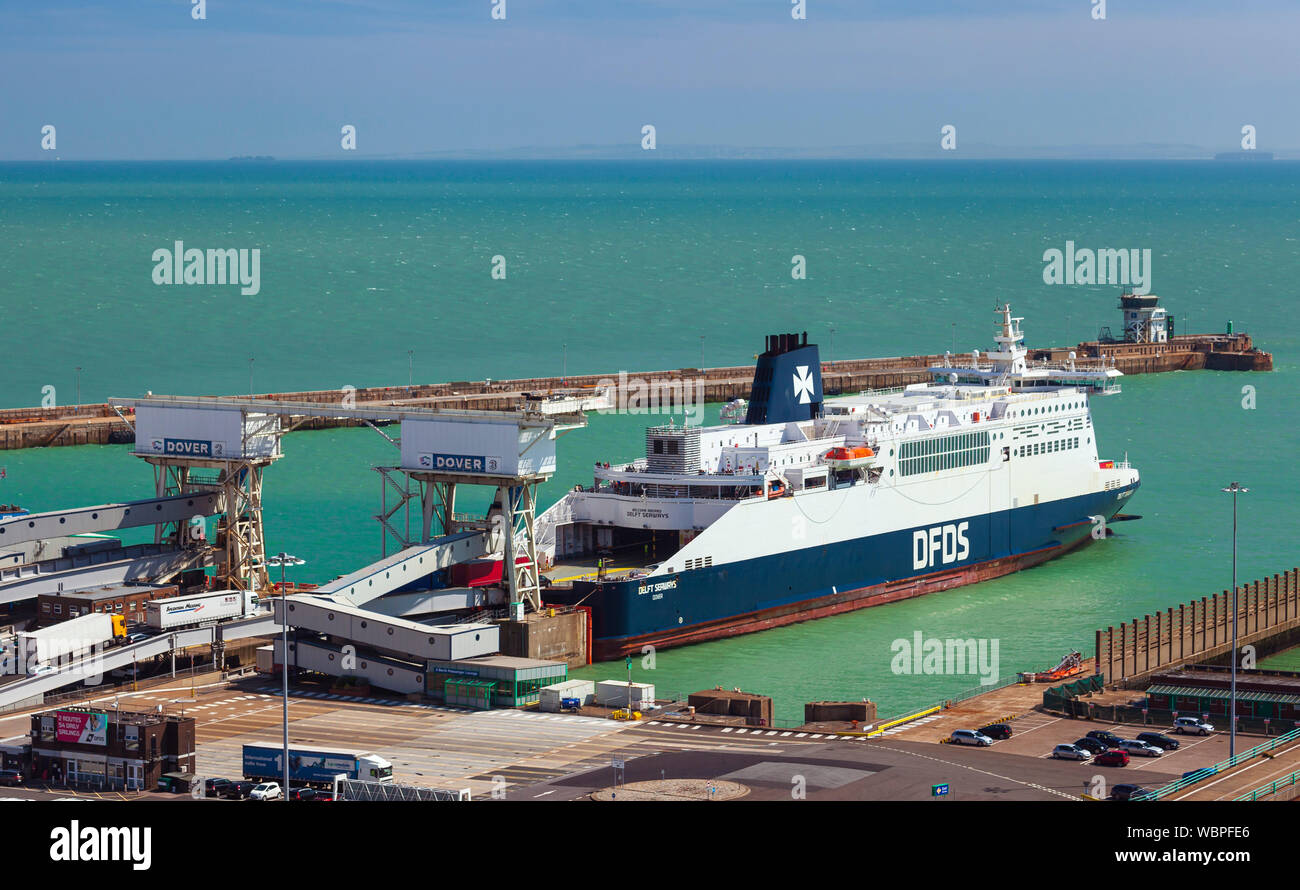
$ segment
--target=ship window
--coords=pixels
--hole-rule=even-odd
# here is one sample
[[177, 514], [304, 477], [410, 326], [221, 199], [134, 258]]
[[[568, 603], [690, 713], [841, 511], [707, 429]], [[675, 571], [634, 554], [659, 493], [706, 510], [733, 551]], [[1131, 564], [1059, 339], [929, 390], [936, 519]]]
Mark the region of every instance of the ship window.
[[668, 442], [668, 454], [678, 454], [678, 444], [675, 440]]
[[654, 453], [659, 454], [663, 454], [663, 441], [657, 438], [654, 442]]

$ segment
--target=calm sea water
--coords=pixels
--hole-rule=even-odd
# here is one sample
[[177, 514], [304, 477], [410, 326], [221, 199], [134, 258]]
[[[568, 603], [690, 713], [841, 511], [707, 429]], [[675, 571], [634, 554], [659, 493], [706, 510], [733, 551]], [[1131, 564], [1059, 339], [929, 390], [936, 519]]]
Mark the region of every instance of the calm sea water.
[[[1224, 588], [1230, 583], [1231, 502], [1219, 489], [1234, 478], [1253, 488], [1241, 501], [1240, 578], [1249, 579], [1293, 567], [1297, 531], [1297, 271], [1300, 165], [1184, 163], [699, 163], [663, 164], [0, 164], [0, 265], [5, 271], [6, 344], [0, 406], [35, 405], [51, 385], [61, 403], [74, 400], [79, 365], [82, 401], [144, 393], [231, 394], [249, 390], [266, 391], [405, 383], [411, 361], [416, 382], [560, 373], [614, 372], [695, 365], [749, 364], [767, 332], [807, 329], [829, 358], [990, 347], [993, 303], [1010, 299], [1032, 345], [1072, 343], [1119, 324], [1116, 287], [1043, 285], [1043, 250], [1065, 246], [1152, 249], [1155, 287], [1183, 330], [1248, 329], [1277, 360], [1271, 376], [1201, 372], [1127, 378], [1122, 396], [1093, 400], [1101, 451], [1139, 467], [1144, 486], [1127, 509], [1145, 518], [1119, 527], [1120, 536], [1017, 576], [830, 619], [659, 653], [653, 671], [636, 664], [633, 676], [672, 691], [734, 685], [775, 695], [779, 720], [798, 720], [804, 700], [870, 697], [890, 714], [978, 685], [979, 676], [898, 676], [891, 671], [892, 641], [913, 636], [997, 640], [999, 678], [1048, 666], [1072, 646], [1090, 654], [1094, 630]], [[268, 543], [306, 557], [301, 580], [325, 580], [377, 558], [379, 483], [370, 465], [392, 461], [394, 447], [367, 429], [289, 435], [284, 459], [266, 477]], [[148, 495], [152, 476], [119, 446], [4, 453], [0, 500], [45, 509]], [[234, 286], [154, 286], [152, 252], [177, 240], [189, 247], [261, 249], [261, 294], [246, 298]], [[591, 463], [639, 456], [644, 426], [663, 418], [593, 416], [590, 427], [561, 439], [559, 475], [542, 492], [546, 504], [589, 476]], [[626, 677], [618, 662], [585, 669], [584, 677]], [[808, 279], [790, 278], [794, 254], [807, 257]], [[506, 279], [490, 277], [496, 255], [506, 257]], [[1254, 411], [1241, 407], [1246, 384], [1256, 387]]]

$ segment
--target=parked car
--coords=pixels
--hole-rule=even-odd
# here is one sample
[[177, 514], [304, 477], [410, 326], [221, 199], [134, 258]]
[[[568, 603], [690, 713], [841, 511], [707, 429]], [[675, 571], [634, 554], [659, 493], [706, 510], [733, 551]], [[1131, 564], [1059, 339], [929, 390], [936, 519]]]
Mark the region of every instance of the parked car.
[[1075, 745], [1066, 743], [1056, 745], [1051, 754], [1051, 758], [1085, 761], [1091, 758], [1092, 754], [1087, 750]]
[[1123, 739], [1108, 731], [1093, 730], [1095, 731], [1090, 731], [1086, 734], [1088, 738], [1095, 739], [1110, 748], [1118, 748]]
[[1009, 725], [999, 723], [986, 726], [978, 730], [978, 732], [992, 739], [999, 740], [1003, 740], [1012, 737], [1012, 731]]
[[1214, 726], [1204, 721], [1197, 717], [1179, 717], [1175, 719], [1174, 727], [1174, 731], [1180, 734], [1196, 733], [1203, 736], [1214, 732]]
[[334, 793], [331, 791], [323, 791], [317, 790], [311, 800], [315, 802], [332, 802], [336, 800]]
[[1139, 800], [1147, 794], [1147, 790], [1138, 785], [1132, 784], [1123, 783], [1114, 785], [1108, 798], [1110, 800]]
[[0, 785], [5, 786], [17, 786], [23, 784], [23, 777], [20, 771], [9, 769], [0, 770]]
[[256, 783], [248, 781], [239, 780], [230, 782], [221, 789], [221, 796], [230, 799], [241, 800], [249, 797], [252, 790]]
[[1143, 732], [1136, 736], [1136, 740], [1167, 750], [1177, 750], [1180, 746], [1180, 742], [1172, 738], [1161, 733], [1153, 732]]
[[303, 787], [299, 788], [291, 788], [288, 796], [290, 801], [309, 801], [314, 800], [317, 795], [317, 791], [309, 787]]
[[253, 800], [271, 800], [280, 799], [283, 795], [279, 784], [274, 782], [267, 782], [255, 785], [249, 794], [249, 798]]
[[1148, 757], [1158, 757], [1163, 755], [1164, 749], [1135, 739], [1133, 740], [1123, 740], [1118, 747], [1122, 750], [1132, 755]]
[[985, 747], [993, 745], [993, 739], [976, 730], [955, 730], [951, 735], [949, 741], [953, 744], [972, 745]]
[[1110, 766], [1123, 767], [1128, 765], [1130, 761], [1130, 755], [1122, 750], [1112, 749], [1104, 752], [1098, 755], [1094, 758], [1094, 764], [1101, 766]]
[[205, 797], [218, 797], [225, 796], [224, 790], [233, 783], [229, 780], [224, 778], [210, 778], [205, 780], [204, 785], [204, 793]]
[[1075, 741], [1073, 744], [1077, 747], [1087, 750], [1091, 754], [1096, 755], [1108, 750], [1108, 746], [1095, 738], [1085, 737]]

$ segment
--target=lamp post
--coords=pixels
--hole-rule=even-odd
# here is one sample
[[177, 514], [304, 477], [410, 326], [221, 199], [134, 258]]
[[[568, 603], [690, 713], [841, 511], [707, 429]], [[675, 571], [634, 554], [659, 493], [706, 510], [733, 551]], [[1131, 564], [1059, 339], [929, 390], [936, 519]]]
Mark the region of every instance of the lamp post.
[[829, 327], [829, 360], [832, 365], [834, 361], [834, 356], [833, 339], [835, 331], [835, 327]]
[[80, 403], [80, 374], [82, 370], [82, 366], [78, 366], [75, 368], [76, 376], [76, 407], [73, 412], [79, 414]]
[[704, 355], [705, 335], [699, 335], [701, 351], [700, 354], [700, 365], [699, 370], [703, 372], [705, 362]]
[[268, 567], [280, 567], [282, 576], [281, 589], [282, 639], [283, 716], [283, 769], [284, 783], [282, 800], [289, 800], [289, 754], [288, 731], [288, 698], [287, 589], [285, 581], [285, 573], [288, 566], [302, 566], [306, 561], [285, 552], [280, 552], [266, 562]]
[[408, 392], [413, 389], [413, 350], [408, 350]]
[[248, 360], [249, 366], [249, 394], [251, 400], [253, 396], [253, 369], [254, 357], [250, 356]]
[[1230, 734], [1230, 760], [1235, 754], [1237, 688], [1238, 632], [1237, 554], [1237, 494], [1250, 491], [1235, 481], [1221, 491], [1233, 494], [1232, 578], [1232, 646], [1230, 706], [1229, 722]]

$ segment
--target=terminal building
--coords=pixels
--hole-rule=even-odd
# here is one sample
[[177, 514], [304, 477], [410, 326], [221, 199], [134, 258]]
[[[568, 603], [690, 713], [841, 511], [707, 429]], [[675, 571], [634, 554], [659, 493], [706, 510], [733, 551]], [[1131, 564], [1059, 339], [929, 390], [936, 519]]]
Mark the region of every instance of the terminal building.
[[[1226, 716], [1231, 695], [1231, 677], [1229, 668], [1197, 666], [1180, 670], [1161, 672], [1154, 675], [1146, 692], [1147, 707], [1151, 710], [1170, 711], [1188, 715]], [[1250, 670], [1237, 672], [1237, 714], [1242, 718], [1270, 719], [1282, 723], [1294, 721], [1300, 726], [1300, 673], [1287, 671]]]
[[176, 596], [180, 591], [176, 585], [115, 584], [93, 588], [41, 594], [37, 598], [37, 612], [39, 624], [43, 627], [93, 612], [122, 614], [130, 622], [141, 622], [145, 620], [146, 603], [155, 599]]
[[152, 790], [159, 786], [165, 773], [193, 773], [195, 765], [195, 718], [148, 712], [129, 712], [78, 707], [70, 707], [31, 715], [29, 775], [38, 780], [59, 781], [109, 790]]

